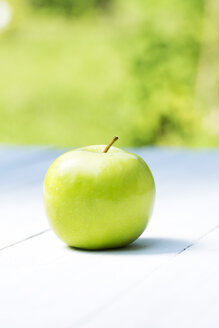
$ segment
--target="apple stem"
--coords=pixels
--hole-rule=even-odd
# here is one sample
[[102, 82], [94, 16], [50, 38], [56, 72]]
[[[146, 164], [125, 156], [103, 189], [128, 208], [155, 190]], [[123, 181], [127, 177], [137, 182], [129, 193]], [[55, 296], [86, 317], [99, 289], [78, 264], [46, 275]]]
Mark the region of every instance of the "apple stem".
[[114, 136], [113, 138], [108, 144], [105, 148], [103, 152], [106, 153], [107, 153], [107, 152], [112, 145], [113, 145], [115, 141], [119, 139], [117, 136]]

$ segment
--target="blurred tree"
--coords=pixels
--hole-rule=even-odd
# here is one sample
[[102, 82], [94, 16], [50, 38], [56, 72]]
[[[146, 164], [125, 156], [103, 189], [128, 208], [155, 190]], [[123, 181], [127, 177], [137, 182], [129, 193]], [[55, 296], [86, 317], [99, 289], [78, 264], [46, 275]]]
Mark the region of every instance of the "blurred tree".
[[[181, 2], [177, 0], [157, 0], [156, 5], [148, 6], [144, 22], [137, 32], [131, 63], [132, 75], [135, 76], [136, 96], [138, 104], [138, 110], [136, 126], [136, 130], [133, 134], [135, 144], [140, 145], [172, 142], [181, 144], [193, 139], [201, 125], [201, 117], [202, 113], [195, 107], [194, 100], [196, 77], [199, 60], [199, 56], [202, 38], [201, 31], [203, 23], [203, 18], [204, 4], [203, 0], [194, 0], [187, 2]], [[193, 12], [192, 20], [190, 16]]]
[[58, 11], [63, 14], [68, 15], [73, 15], [77, 16], [82, 14], [88, 12], [92, 11], [96, 9], [102, 9], [102, 8], [106, 9], [112, 1], [113, 0], [29, 0], [31, 4], [32, 4], [34, 8], [40, 8], [47, 9], [51, 11]]
[[[0, 141], [6, 143], [50, 143], [64, 146], [93, 144], [102, 142], [114, 134], [120, 134], [120, 145], [135, 146], [150, 144], [199, 146], [218, 145], [218, 139], [209, 138], [209, 132], [212, 127], [203, 130], [203, 125], [209, 105], [204, 101], [200, 94], [212, 101], [212, 89], [206, 87], [206, 82], [212, 82], [212, 74], [216, 78], [218, 61], [217, 28], [217, 11], [211, 10], [214, 14], [209, 19], [210, 28], [206, 30], [206, 50], [200, 66], [200, 51], [203, 47], [203, 24], [206, 8], [204, 0], [181, 1], [177, 0], [159, 0], [155, 1], [132, 0], [8, 0], [12, 8], [12, 23], [0, 33], [1, 46], [0, 57]], [[217, 107], [212, 109], [211, 121], [218, 130]], [[106, 15], [100, 8], [112, 8]], [[79, 15], [74, 19], [68, 19], [68, 15]], [[214, 95], [218, 90], [216, 85]], [[54, 15], [49, 13], [54, 10]]]

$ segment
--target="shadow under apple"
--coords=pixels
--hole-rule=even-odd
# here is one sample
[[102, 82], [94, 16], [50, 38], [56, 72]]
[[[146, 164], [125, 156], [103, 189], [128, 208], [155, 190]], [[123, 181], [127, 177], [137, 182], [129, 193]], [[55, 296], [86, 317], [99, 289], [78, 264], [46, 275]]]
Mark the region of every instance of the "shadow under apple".
[[92, 250], [82, 249], [71, 247], [66, 246], [74, 251], [94, 253], [96, 254], [99, 253], [107, 255], [154, 255], [158, 254], [177, 253], [184, 250], [192, 245], [192, 242], [187, 240], [175, 238], [146, 238], [142, 237], [125, 247], [119, 248], [108, 249], [100, 250]]

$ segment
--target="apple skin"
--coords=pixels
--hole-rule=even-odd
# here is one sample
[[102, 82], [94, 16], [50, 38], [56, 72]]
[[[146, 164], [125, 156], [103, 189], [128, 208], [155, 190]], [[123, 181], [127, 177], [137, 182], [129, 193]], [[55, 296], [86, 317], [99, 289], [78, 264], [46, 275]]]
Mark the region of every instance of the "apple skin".
[[48, 218], [51, 226], [60, 239], [64, 241], [69, 246], [86, 249], [96, 249], [115, 248], [124, 246], [134, 241], [141, 235], [148, 223], [153, 207], [155, 195], [155, 183], [150, 169], [141, 157], [115, 147], [111, 147], [107, 153], [102, 152], [106, 146], [102, 145], [90, 146], [69, 151], [58, 157], [49, 168], [44, 181], [44, 202]]

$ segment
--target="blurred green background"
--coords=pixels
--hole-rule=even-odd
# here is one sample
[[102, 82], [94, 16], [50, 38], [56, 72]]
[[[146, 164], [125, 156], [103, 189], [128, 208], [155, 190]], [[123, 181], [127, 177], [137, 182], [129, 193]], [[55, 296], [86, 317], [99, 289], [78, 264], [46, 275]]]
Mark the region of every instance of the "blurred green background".
[[[219, 2], [211, 0], [87, 0], [9, 0], [12, 13], [11, 23], [0, 29], [0, 142], [7, 144], [54, 144], [60, 146], [76, 146], [107, 143], [114, 134], [120, 137], [120, 146], [166, 145], [176, 146], [211, 147], [219, 146], [219, 119], [218, 100], [219, 82], [218, 78], [219, 66]], [[4, 14], [0, 7], [0, 23]]]

